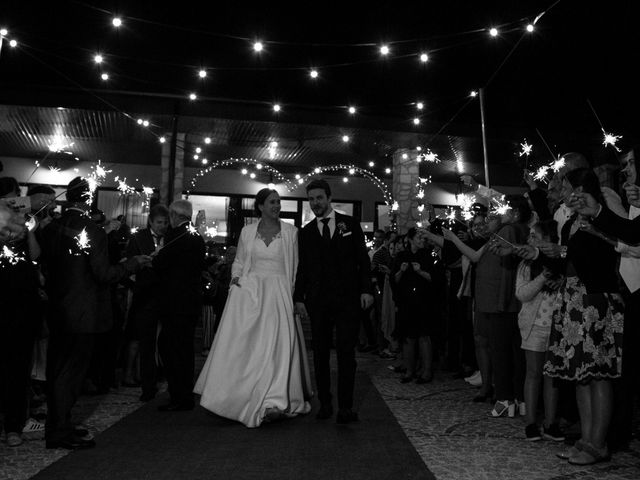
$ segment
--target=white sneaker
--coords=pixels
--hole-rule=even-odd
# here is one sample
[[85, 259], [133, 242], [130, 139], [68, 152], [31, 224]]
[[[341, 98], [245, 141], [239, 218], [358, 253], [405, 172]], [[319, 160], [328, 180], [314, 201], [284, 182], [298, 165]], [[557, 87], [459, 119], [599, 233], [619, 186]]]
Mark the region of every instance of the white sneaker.
[[22, 431], [24, 433], [32, 433], [37, 432], [44, 431], [45, 427], [44, 423], [38, 421], [32, 418], [29, 418], [26, 423]]
[[469, 383], [471, 383], [471, 381], [481, 377], [481, 374], [479, 370], [476, 370], [471, 376], [467, 377], [464, 378], [465, 381]]
[[473, 375], [465, 379], [470, 385], [477, 387], [482, 386], [483, 383], [482, 376], [479, 370]]

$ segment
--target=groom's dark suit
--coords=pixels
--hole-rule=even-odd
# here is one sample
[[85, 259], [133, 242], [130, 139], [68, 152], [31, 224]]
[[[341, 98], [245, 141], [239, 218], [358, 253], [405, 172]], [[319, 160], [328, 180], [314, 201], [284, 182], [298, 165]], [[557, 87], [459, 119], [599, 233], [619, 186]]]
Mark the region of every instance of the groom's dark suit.
[[334, 326], [336, 330], [336, 346], [338, 365], [338, 405], [340, 409], [351, 409], [353, 405], [353, 391], [356, 367], [355, 350], [359, 330], [360, 310], [360, 295], [364, 293], [371, 294], [370, 263], [365, 244], [364, 235], [358, 222], [354, 218], [336, 213], [334, 233], [330, 240], [325, 240], [320, 233], [316, 219], [303, 228], [299, 236], [299, 263], [294, 293], [294, 302], [304, 302], [310, 317], [312, 328], [315, 372], [319, 399], [322, 405], [331, 405], [330, 372], [330, 351]]

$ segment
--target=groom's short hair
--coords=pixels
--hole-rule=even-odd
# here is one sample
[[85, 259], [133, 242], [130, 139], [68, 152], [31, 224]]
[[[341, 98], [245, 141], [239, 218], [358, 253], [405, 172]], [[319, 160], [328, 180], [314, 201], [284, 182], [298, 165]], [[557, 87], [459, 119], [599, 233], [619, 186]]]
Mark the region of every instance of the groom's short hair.
[[307, 194], [308, 194], [310, 190], [317, 189], [321, 189], [325, 191], [327, 198], [331, 197], [331, 189], [327, 181], [323, 179], [317, 179], [312, 181], [306, 186], [306, 190]]

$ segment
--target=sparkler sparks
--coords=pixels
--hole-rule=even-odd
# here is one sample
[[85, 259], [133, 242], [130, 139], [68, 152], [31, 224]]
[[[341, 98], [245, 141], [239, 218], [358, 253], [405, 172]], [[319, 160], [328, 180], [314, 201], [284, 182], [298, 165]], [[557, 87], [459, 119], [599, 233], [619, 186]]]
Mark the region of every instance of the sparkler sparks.
[[124, 179], [120, 179], [117, 175], [114, 180], [119, 183], [118, 184], [117, 190], [123, 195], [127, 195], [135, 193], [135, 188], [130, 186], [126, 183], [126, 176]]
[[526, 139], [523, 144], [522, 142], [521, 145], [522, 148], [521, 152], [519, 154], [520, 157], [524, 156], [528, 156], [527, 157], [531, 154], [532, 150], [533, 147], [527, 143]]
[[548, 166], [541, 166], [536, 172], [536, 173], [533, 178], [537, 181], [542, 181], [546, 180], [546, 176], [550, 167]]
[[24, 257], [16, 253], [8, 247], [9, 246], [4, 245], [0, 254], [0, 260], [2, 260], [2, 263], [6, 262], [11, 265], [15, 265], [21, 261], [23, 261], [26, 259]]
[[143, 193], [148, 196], [152, 196], [154, 193], [154, 191], [152, 187], [147, 187], [143, 185], [142, 188]]
[[557, 172], [565, 166], [565, 161], [564, 157], [562, 157], [552, 164], [550, 168], [555, 172]]
[[437, 154], [433, 152], [429, 149], [424, 153], [417, 156], [418, 161], [424, 160], [431, 163], [439, 163], [440, 161]]
[[605, 132], [603, 128], [604, 139], [602, 144], [606, 146], [611, 145], [618, 152], [622, 151], [617, 147], [616, 143], [622, 138], [622, 136], [609, 133]]
[[187, 226], [187, 232], [192, 235], [197, 235], [198, 233], [197, 229], [191, 224]]
[[91, 248], [90, 241], [89, 237], [86, 231], [86, 228], [83, 228], [81, 232], [77, 235], [74, 238], [77, 247], [76, 251], [69, 250], [70, 254], [77, 256], [83, 253], [88, 254], [88, 250]]
[[133, 227], [130, 229], [130, 233], [133, 235], [136, 234], [139, 230], [139, 228], [137, 227]]
[[397, 211], [399, 208], [399, 203], [396, 201], [394, 201], [391, 208], [392, 211]]

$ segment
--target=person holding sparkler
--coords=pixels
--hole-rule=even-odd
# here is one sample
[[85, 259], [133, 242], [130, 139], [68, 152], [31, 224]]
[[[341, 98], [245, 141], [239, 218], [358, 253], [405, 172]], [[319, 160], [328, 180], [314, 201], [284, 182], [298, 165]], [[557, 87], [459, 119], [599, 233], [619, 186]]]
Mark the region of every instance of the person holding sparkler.
[[[2, 310], [0, 325], [0, 402], [4, 410], [4, 430], [7, 436], [7, 444], [12, 447], [22, 444], [22, 435], [28, 409], [27, 392], [30, 380], [30, 366], [34, 343], [42, 322], [39, 275], [34, 263], [40, 255], [40, 249], [33, 232], [26, 232], [23, 207], [17, 207], [20, 191], [16, 180], [11, 177], [2, 177], [0, 181], [0, 204], [11, 210], [10, 204], [16, 205], [15, 216], [6, 214], [10, 229], [0, 253], [0, 303]], [[22, 222], [21, 231], [15, 234], [14, 222]]]
[[88, 181], [77, 176], [69, 184], [66, 191], [68, 205], [61, 217], [52, 221], [42, 232], [43, 261], [47, 272], [47, 292], [49, 300], [49, 343], [47, 373], [49, 392], [47, 397], [48, 413], [45, 429], [46, 447], [70, 449], [90, 448], [96, 445], [93, 439], [87, 437], [87, 430], [77, 430], [71, 422], [71, 411], [77, 399], [90, 363], [96, 335], [110, 330], [113, 323], [111, 304], [110, 285], [138, 270], [150, 262], [150, 258], [141, 254], [117, 265], [109, 265], [106, 233], [88, 217], [89, 206], [85, 201], [90, 190]]
[[[619, 291], [616, 267], [617, 255], [612, 242], [581, 228], [584, 221], [574, 214], [563, 230], [566, 247], [561, 259], [564, 266], [566, 279], [560, 292], [562, 300], [554, 314], [547, 360], [544, 366], [545, 375], [576, 382], [576, 392], [581, 428], [581, 438], [573, 447], [557, 455], [573, 464], [586, 465], [607, 460], [611, 457], [606, 441], [613, 410], [612, 379], [620, 377], [624, 315], [624, 303]], [[574, 199], [586, 193], [602, 205], [604, 201], [597, 176], [591, 169], [582, 168], [568, 172], [563, 180], [563, 199], [569, 207], [588, 214]]]

